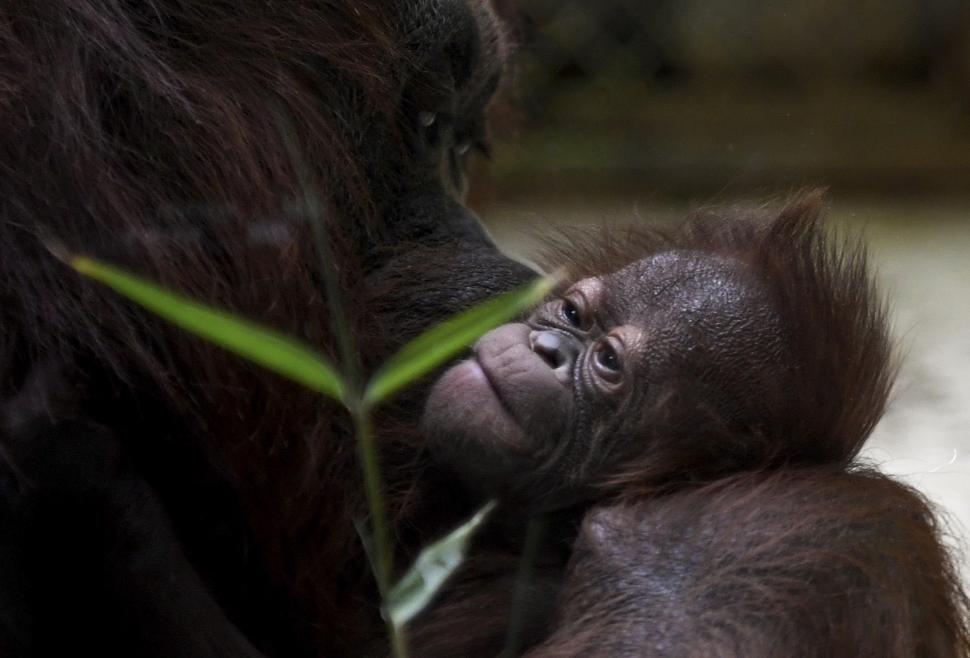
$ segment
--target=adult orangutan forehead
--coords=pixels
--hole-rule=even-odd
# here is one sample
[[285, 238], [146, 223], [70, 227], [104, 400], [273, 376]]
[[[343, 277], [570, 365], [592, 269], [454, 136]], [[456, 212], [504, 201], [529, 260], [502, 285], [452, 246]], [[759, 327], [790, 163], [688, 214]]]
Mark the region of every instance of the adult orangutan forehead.
[[419, 66], [436, 65], [435, 59], [444, 57], [452, 60], [454, 80], [457, 86], [465, 87], [469, 96], [476, 96], [478, 91], [488, 96], [492, 90], [484, 91], [485, 86], [494, 85], [501, 73], [508, 58], [510, 47], [506, 29], [488, 1], [455, 2], [451, 0], [418, 0], [408, 4], [397, 18], [396, 28], [404, 44]]

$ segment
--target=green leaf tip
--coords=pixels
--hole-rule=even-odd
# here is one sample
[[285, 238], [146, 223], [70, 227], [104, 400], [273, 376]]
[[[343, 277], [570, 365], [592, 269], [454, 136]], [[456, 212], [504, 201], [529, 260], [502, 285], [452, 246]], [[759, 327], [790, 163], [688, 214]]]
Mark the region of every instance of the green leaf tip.
[[91, 277], [96, 268], [96, 263], [89, 258], [82, 256], [70, 256], [65, 254], [62, 259], [78, 272]]
[[490, 501], [467, 521], [444, 537], [424, 549], [409, 570], [389, 592], [386, 603], [386, 613], [395, 627], [400, 629], [424, 609], [430, 602], [448, 578], [463, 562], [471, 537], [497, 505], [496, 501]]

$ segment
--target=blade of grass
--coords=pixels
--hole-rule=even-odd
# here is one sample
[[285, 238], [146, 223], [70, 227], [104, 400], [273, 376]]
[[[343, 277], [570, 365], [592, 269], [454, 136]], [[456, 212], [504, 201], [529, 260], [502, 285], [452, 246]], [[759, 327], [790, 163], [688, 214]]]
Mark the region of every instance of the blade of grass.
[[323, 280], [331, 324], [338, 349], [340, 369], [344, 377], [345, 385], [357, 396], [360, 391], [360, 367], [359, 354], [355, 348], [345, 310], [345, 301], [334, 259], [330, 236], [325, 220], [326, 206], [316, 191], [308, 161], [300, 144], [292, 115], [284, 108], [273, 102], [273, 111], [279, 133], [286, 148], [290, 163], [298, 178], [300, 195], [296, 200], [297, 211], [306, 217], [312, 232], [318, 262], [318, 270]]
[[80, 273], [100, 282], [169, 321], [262, 366], [332, 398], [343, 401], [345, 388], [342, 379], [327, 360], [291, 338], [247, 320], [213, 308], [165, 289], [113, 266], [85, 257], [70, 257], [69, 264]]
[[532, 283], [490, 299], [468, 310], [454, 316], [418, 336], [387, 361], [370, 381], [364, 393], [364, 404], [373, 405], [385, 400], [409, 384], [455, 355], [489, 330], [511, 319], [524, 309], [533, 305], [546, 296], [556, 284], [554, 277], [543, 277]]
[[495, 501], [490, 501], [470, 519], [441, 539], [422, 550], [412, 567], [391, 590], [386, 599], [386, 611], [394, 627], [399, 629], [424, 609], [447, 579], [463, 561], [471, 536], [481, 525], [496, 505]]

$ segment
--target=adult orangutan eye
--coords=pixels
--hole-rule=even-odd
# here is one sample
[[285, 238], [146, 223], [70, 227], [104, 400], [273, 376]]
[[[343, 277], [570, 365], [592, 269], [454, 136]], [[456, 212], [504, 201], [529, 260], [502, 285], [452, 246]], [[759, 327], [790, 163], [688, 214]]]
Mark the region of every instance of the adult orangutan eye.
[[561, 314], [567, 323], [576, 328], [582, 328], [582, 315], [577, 305], [569, 299], [563, 299], [561, 310]]

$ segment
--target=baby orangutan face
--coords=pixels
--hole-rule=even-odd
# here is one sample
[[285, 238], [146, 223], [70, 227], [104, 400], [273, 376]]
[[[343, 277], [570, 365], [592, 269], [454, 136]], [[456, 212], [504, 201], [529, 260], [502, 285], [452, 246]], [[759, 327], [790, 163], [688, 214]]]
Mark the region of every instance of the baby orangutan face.
[[605, 276], [584, 278], [541, 306], [525, 320], [504, 325], [483, 336], [473, 348], [471, 357], [448, 370], [435, 384], [426, 405], [423, 422], [434, 456], [461, 476], [468, 488], [486, 495], [509, 494], [525, 496], [540, 507], [562, 505], [583, 497], [590, 486], [624, 461], [641, 459], [675, 436], [689, 442], [697, 429], [710, 422], [723, 425], [747, 421], [748, 399], [757, 398], [764, 386], [778, 385], [786, 370], [782, 356], [785, 350], [779, 322], [760, 283], [736, 260], [695, 251], [671, 251], [651, 256]]

